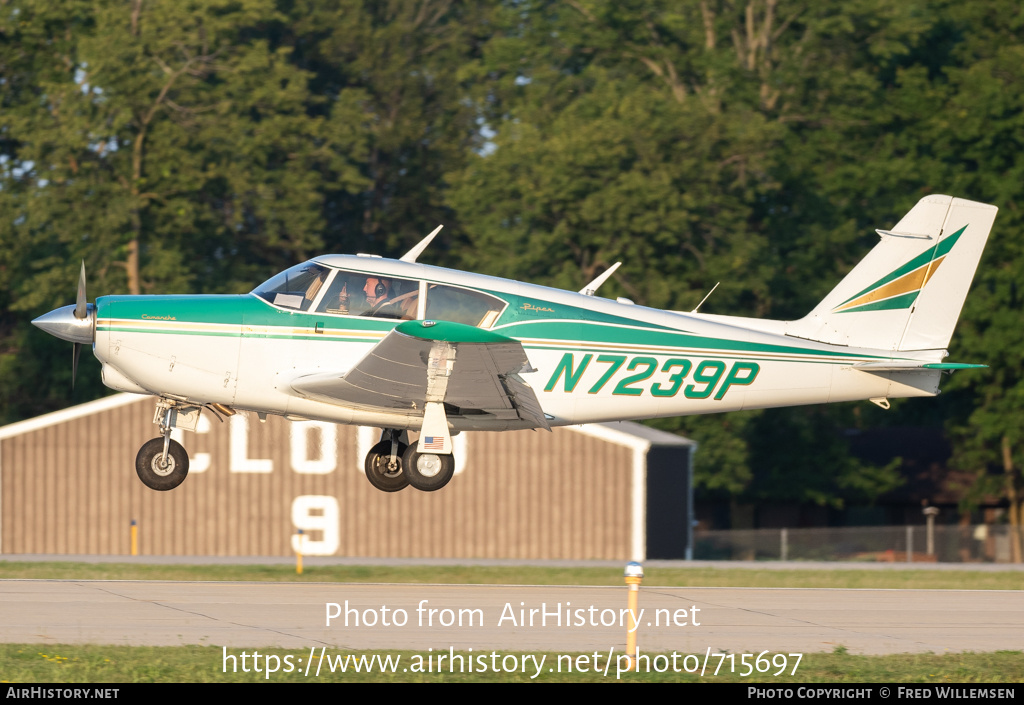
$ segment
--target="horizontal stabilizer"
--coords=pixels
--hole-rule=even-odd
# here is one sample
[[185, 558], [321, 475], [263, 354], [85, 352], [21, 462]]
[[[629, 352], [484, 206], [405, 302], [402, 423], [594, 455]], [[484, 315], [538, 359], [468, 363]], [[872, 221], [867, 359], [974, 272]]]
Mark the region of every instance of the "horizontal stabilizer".
[[887, 361], [883, 362], [866, 362], [855, 364], [852, 368], [870, 372], [907, 371], [916, 369], [927, 370], [954, 371], [964, 369], [974, 369], [987, 368], [988, 365], [963, 363], [934, 363], [914, 361]]

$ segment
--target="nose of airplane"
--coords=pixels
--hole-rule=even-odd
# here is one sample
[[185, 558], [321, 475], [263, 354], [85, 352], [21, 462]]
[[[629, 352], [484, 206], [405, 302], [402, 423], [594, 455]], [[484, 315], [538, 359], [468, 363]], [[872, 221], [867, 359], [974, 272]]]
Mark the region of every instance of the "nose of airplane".
[[93, 344], [95, 337], [95, 314], [96, 308], [94, 304], [87, 304], [85, 317], [81, 318], [76, 316], [77, 305], [73, 304], [53, 310], [33, 320], [32, 324], [44, 331], [58, 338], [71, 342], [81, 344]]

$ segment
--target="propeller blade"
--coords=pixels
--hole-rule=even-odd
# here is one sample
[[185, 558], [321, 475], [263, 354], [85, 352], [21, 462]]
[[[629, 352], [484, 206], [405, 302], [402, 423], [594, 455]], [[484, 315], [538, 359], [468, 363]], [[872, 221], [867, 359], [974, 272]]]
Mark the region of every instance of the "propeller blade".
[[87, 317], [86, 277], [85, 269], [83, 260], [81, 266], [76, 303], [76, 307], [74, 313], [75, 317], [81, 320]]
[[72, 390], [74, 389], [80, 353], [82, 346], [80, 343], [73, 343], [73, 354], [72, 377]]

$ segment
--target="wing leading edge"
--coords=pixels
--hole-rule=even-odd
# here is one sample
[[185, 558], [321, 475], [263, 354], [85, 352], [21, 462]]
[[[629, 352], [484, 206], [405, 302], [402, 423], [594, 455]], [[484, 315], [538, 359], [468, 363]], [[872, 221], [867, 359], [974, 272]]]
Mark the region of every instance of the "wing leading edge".
[[538, 428], [551, 430], [535, 393], [518, 373], [532, 369], [520, 342], [492, 332], [453, 322], [407, 321], [397, 326], [346, 373], [322, 373], [298, 377], [290, 385], [295, 392], [311, 399], [375, 410], [400, 411], [422, 414], [428, 404], [443, 404], [448, 415], [489, 414], [498, 419], [520, 419]]

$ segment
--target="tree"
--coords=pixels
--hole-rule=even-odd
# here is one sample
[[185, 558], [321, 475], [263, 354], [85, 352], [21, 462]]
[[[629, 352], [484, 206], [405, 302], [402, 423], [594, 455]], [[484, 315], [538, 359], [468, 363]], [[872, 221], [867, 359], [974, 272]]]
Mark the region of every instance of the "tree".
[[[465, 267], [576, 289], [618, 259], [625, 263], [601, 294], [624, 294], [647, 306], [691, 310], [717, 281], [722, 283], [703, 311], [782, 318], [804, 315], [869, 249], [878, 213], [891, 213], [894, 197], [865, 209], [862, 203], [890, 185], [879, 185], [874, 193], [851, 199], [849, 188], [876, 164], [862, 155], [886, 134], [888, 79], [930, 26], [916, 6], [867, 2], [849, 6], [814, 6], [784, 1], [645, 3], [576, 0], [570, 3], [526, 3], [509, 6], [477, 67], [476, 101], [493, 135], [491, 145], [451, 178], [450, 200], [472, 240], [461, 256]], [[697, 484], [757, 499], [782, 491], [790, 498], [829, 504], [847, 497], [869, 498], [897, 484], [894, 467], [874, 468], [844, 459], [845, 445], [839, 432], [843, 412], [803, 409], [787, 412], [659, 421], [659, 427], [693, 434], [704, 448], [697, 460]], [[825, 457], [832, 478], [806, 466], [793, 458]], [[786, 424], [787, 434], [771, 432]]]
[[312, 74], [311, 88], [318, 97], [318, 111], [330, 112], [339, 130], [345, 127], [359, 135], [362, 148], [344, 179], [324, 179], [324, 238], [329, 249], [398, 256], [442, 222], [447, 226], [432, 251], [436, 257], [444, 257], [444, 246], [459, 225], [445, 199], [445, 172], [458, 169], [480, 140], [476, 112], [463, 95], [463, 69], [479, 52], [492, 10], [489, 4], [451, 0], [332, 0], [328, 2], [301, 0], [293, 4], [283, 41], [293, 48], [296, 63]]
[[[3, 19], [5, 75], [10, 78], [0, 89], [5, 157], [0, 200], [9, 216], [0, 226], [10, 295], [6, 305], [7, 355], [15, 355], [25, 346], [39, 348], [48, 344], [30, 342], [23, 311], [41, 312], [70, 301], [80, 260], [86, 262], [92, 293], [202, 291], [245, 291], [273, 270], [305, 258], [322, 248], [318, 165], [331, 162], [337, 152], [360, 151], [359, 135], [331, 132], [329, 118], [308, 115], [308, 74], [291, 65], [287, 48], [273, 46], [267, 36], [281, 19], [271, 1], [86, 3], [72, 1], [16, 4]], [[16, 408], [37, 410], [52, 403], [44, 396], [62, 394], [51, 387], [41, 396], [37, 390], [6, 393]], [[31, 382], [22, 375], [28, 362], [5, 361], [10, 390]]]
[[1024, 421], [1019, 412], [1024, 398], [1024, 336], [1019, 313], [1024, 302], [1020, 286], [1024, 279], [1024, 218], [1020, 206], [1024, 161], [1020, 158], [1024, 120], [1024, 80], [1016, 68], [1024, 58], [1024, 14], [1016, 4], [995, 0], [987, 4], [963, 6], [951, 2], [945, 9], [962, 38], [951, 52], [955, 61], [928, 81], [918, 76], [920, 90], [929, 89], [942, 105], [922, 120], [923, 131], [933, 153], [944, 156], [940, 164], [952, 192], [965, 193], [1001, 208], [950, 351], [961, 359], [987, 364], [988, 370], [956, 375], [947, 386], [948, 429], [953, 443], [955, 465], [974, 474], [974, 484], [967, 489], [964, 510], [969, 510], [985, 497], [1002, 497], [1008, 506], [1006, 517], [1011, 529], [1012, 560], [1024, 561], [1024, 474]]

